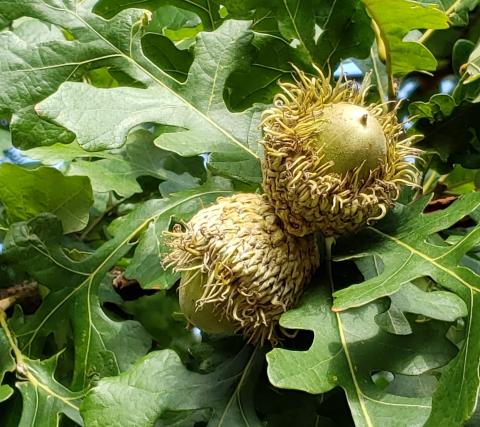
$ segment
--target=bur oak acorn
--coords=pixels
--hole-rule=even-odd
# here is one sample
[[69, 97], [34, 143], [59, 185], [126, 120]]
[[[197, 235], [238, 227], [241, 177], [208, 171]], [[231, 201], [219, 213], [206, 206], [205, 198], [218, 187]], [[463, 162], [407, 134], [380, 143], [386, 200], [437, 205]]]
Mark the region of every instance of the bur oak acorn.
[[296, 68], [295, 81], [280, 83], [281, 92], [274, 97], [273, 107], [264, 111], [262, 118], [264, 155], [262, 166], [263, 178], [263, 189], [274, 209], [283, 222], [287, 232], [299, 236], [320, 232], [326, 237], [334, 237], [355, 231], [382, 218], [398, 197], [402, 185], [415, 186], [418, 179], [418, 172], [412, 160], [420, 153], [410, 146], [411, 138], [405, 138], [401, 124], [397, 119], [397, 105], [389, 111], [386, 104], [370, 104], [365, 100], [369, 84], [368, 75], [362, 86], [342, 78], [334, 83], [317, 68], [318, 75], [309, 76]]
[[208, 332], [237, 332], [243, 334], [247, 340], [254, 343], [277, 342], [280, 334], [279, 319], [282, 314], [297, 304], [320, 261], [314, 236], [299, 238], [285, 232], [283, 225], [264, 195], [243, 193], [220, 198], [212, 206], [202, 209], [185, 225], [177, 224], [169, 235], [170, 252], [164, 259], [164, 265], [182, 273], [179, 292], [181, 308], [185, 316], [191, 323]]

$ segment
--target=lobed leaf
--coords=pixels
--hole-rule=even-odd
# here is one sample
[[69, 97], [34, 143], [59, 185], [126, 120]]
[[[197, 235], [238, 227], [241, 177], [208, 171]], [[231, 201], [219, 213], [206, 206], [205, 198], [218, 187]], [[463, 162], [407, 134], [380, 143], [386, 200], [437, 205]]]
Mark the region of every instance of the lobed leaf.
[[64, 232], [69, 233], [83, 229], [88, 224], [89, 209], [93, 203], [92, 191], [88, 177], [66, 177], [56, 169], [44, 167], [32, 170], [28, 170], [20, 166], [9, 164], [2, 164], [0, 168], [0, 200], [5, 207], [8, 218], [12, 222], [26, 220], [46, 212], [54, 214], [61, 220]]
[[[71, 141], [71, 133], [51, 123], [53, 121], [74, 131], [81, 146], [89, 150], [101, 150], [122, 146], [130, 129], [140, 123], [151, 122], [183, 128], [183, 132], [161, 134], [156, 141], [157, 146], [185, 155], [216, 151], [242, 153], [244, 158], [258, 159], [259, 109], [253, 108], [241, 113], [230, 113], [223, 100], [223, 92], [226, 79], [232, 71], [245, 66], [252, 34], [248, 22], [228, 21], [214, 33], [202, 33], [197, 40], [195, 58], [185, 83], [181, 83], [149, 60], [143, 53], [141, 43], [146, 14], [139, 10], [125, 10], [108, 21], [91, 12], [91, 3], [74, 4], [68, 0], [56, 2], [55, 8], [44, 2], [21, 1], [14, 4], [7, 2], [0, 15], [11, 20], [26, 15], [57, 25], [72, 34], [74, 40], [57, 40], [32, 46], [26, 44], [20, 50], [14, 33], [6, 32], [1, 35], [4, 39], [3, 47], [14, 53], [15, 60], [7, 58], [0, 65], [3, 85], [0, 101], [0, 112], [13, 113], [11, 126], [14, 143], [24, 148], [32, 147], [40, 141], [42, 145]], [[141, 87], [98, 88], [82, 83], [67, 82], [73, 77], [82, 75], [87, 67], [97, 68], [105, 66], [117, 70]], [[17, 89], [13, 83], [23, 79], [26, 87], [39, 87], [34, 95]], [[26, 126], [37, 131], [19, 138]], [[50, 121], [39, 120], [33, 109], [34, 105], [36, 113]], [[55, 95], [44, 99], [59, 88]]]
[[413, 387], [409, 388], [410, 396], [406, 397], [403, 393], [397, 395], [389, 390], [396, 387], [395, 381], [385, 389], [375, 384], [371, 376], [376, 372], [388, 372], [394, 375], [419, 375], [444, 364], [455, 354], [454, 346], [445, 339], [446, 326], [435, 324], [416, 325], [413, 334], [406, 336], [392, 335], [382, 330], [375, 322], [375, 318], [382, 310], [380, 304], [374, 303], [341, 314], [332, 312], [330, 295], [326, 289], [317, 288], [310, 291], [299, 306], [283, 315], [280, 322], [284, 328], [307, 330], [313, 331], [313, 344], [305, 351], [298, 351], [276, 348], [267, 354], [269, 380], [277, 387], [301, 390], [311, 393], [324, 393], [338, 386], [345, 390], [355, 424], [359, 426], [422, 426], [427, 419], [431, 408], [430, 398], [421, 394], [411, 396]]
[[396, 76], [404, 75], [412, 71], [421, 70], [427, 71], [436, 69], [437, 64], [436, 59], [427, 48], [417, 41], [404, 41], [405, 36], [412, 30], [419, 28], [426, 29], [443, 29], [448, 28], [447, 15], [432, 4], [422, 5], [421, 3], [409, 0], [362, 0], [368, 12], [378, 29], [380, 38], [384, 45], [388, 72]]
[[[181, 219], [182, 211], [185, 216], [195, 213], [202, 203], [209, 203], [218, 196], [229, 194], [230, 190], [222, 190], [214, 183], [201, 188], [173, 195], [168, 199], [152, 200], [139, 207], [127, 216], [119, 219], [112, 230], [115, 236], [95, 251], [76, 260], [71, 259], [62, 248], [60, 221], [49, 215], [41, 215], [28, 222], [16, 223], [8, 232], [5, 241], [5, 251], [2, 258], [7, 264], [27, 273], [50, 290], [34, 314], [25, 317], [18, 313], [11, 322], [11, 328], [18, 340], [20, 349], [26, 357], [36, 357], [43, 354], [46, 336], [60, 334], [67, 320], [73, 339], [74, 364], [71, 390], [85, 391], [100, 378], [119, 374], [127, 369], [151, 348], [151, 338], [138, 322], [130, 320], [116, 320], [103, 306], [107, 303], [119, 305], [121, 301], [112, 289], [112, 279], [107, 273], [133, 247], [131, 242], [139, 237], [148, 224], [158, 220], [167, 227], [171, 217], [175, 214]], [[163, 272], [160, 262], [161, 254], [157, 252], [156, 265], [153, 271], [157, 272], [156, 283], [163, 281], [170, 286], [176, 279]], [[140, 248], [133, 257], [144, 257], [145, 249]], [[144, 265], [145, 270], [152, 265]]]
[[478, 168], [480, 164], [480, 154], [478, 148], [478, 139], [477, 134], [479, 130], [478, 124], [475, 118], [480, 110], [478, 104], [470, 103], [463, 100], [456, 100], [453, 96], [445, 94], [435, 94], [427, 102], [419, 101], [409, 104], [409, 114], [413, 116], [414, 126], [412, 132], [422, 133], [425, 138], [416, 146], [435, 155], [437, 169], [443, 172], [448, 171], [457, 163], [467, 168]]
[[79, 408], [83, 393], [75, 393], [69, 390], [56, 381], [54, 377], [58, 355], [51, 358], [43, 361], [31, 360], [27, 358], [22, 358], [21, 368], [25, 374], [25, 380], [17, 383], [17, 386], [22, 396], [23, 402], [23, 407], [19, 427], [58, 427], [61, 419], [61, 415], [64, 414], [79, 425], [84, 426], [79, 412]]
[[[4, 375], [8, 372], [12, 372], [15, 368], [15, 361], [11, 353], [11, 349], [8, 341], [3, 329], [0, 329], [0, 403], [8, 399], [13, 393], [13, 389], [8, 384], [3, 384]], [[1, 312], [0, 315], [4, 315]]]
[[148, 427], [156, 424], [171, 425], [171, 419], [175, 419], [175, 425], [191, 425], [197, 422], [208, 422], [212, 425], [223, 426], [262, 426], [249, 401], [251, 391], [244, 386], [261, 366], [261, 359], [259, 350], [252, 352], [246, 347], [236, 358], [220, 366], [212, 373], [206, 375], [187, 371], [174, 351], [168, 350], [150, 353], [128, 371], [116, 377], [103, 379], [92, 389], [83, 402], [81, 412], [87, 426], [100, 427], [116, 426], [119, 416], [122, 420], [122, 427]]
[[465, 322], [465, 336], [468, 337], [462, 345], [459, 353], [443, 373], [433, 399], [431, 425], [460, 425], [470, 417], [476, 406], [478, 390], [480, 385], [478, 375], [480, 352], [478, 332], [480, 328], [477, 306], [480, 300], [479, 284], [480, 276], [469, 269], [460, 265], [461, 258], [472, 248], [480, 243], [480, 225], [475, 227], [458, 241], [450, 245], [436, 243], [430, 241], [432, 235], [450, 227], [480, 206], [480, 196], [474, 192], [463, 196], [445, 210], [429, 214], [422, 213], [428, 200], [424, 198], [407, 207], [400, 207], [376, 227], [369, 227], [359, 233], [355, 249], [345, 253], [348, 258], [373, 254], [380, 259], [385, 267], [381, 274], [360, 284], [335, 292], [335, 301], [333, 309], [338, 312], [363, 305], [383, 296], [391, 295], [416, 278], [429, 277], [441, 286], [453, 292], [462, 298], [467, 306], [469, 315]]
[[[11, 371], [15, 370], [19, 375], [18, 381], [15, 385], [19, 389], [23, 399], [19, 427], [58, 427], [62, 413], [82, 426], [84, 425], [79, 413], [79, 404], [82, 397], [82, 393], [73, 393], [54, 379], [59, 354], [42, 361], [29, 359], [20, 352], [4, 317], [1, 318], [0, 338], [2, 355], [0, 361], [0, 372]], [[8, 398], [14, 390], [3, 384], [0, 388], [0, 400]], [[4, 316], [4, 312], [0, 312], [0, 316]]]

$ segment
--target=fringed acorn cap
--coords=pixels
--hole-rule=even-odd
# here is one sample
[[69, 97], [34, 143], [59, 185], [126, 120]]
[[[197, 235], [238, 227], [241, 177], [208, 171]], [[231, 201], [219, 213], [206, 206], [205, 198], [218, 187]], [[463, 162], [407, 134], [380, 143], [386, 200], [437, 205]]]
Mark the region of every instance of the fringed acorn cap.
[[[164, 261], [164, 265], [182, 273], [181, 287], [196, 283], [183, 296], [197, 292], [200, 283], [202, 290], [193, 310], [205, 310], [207, 318], [213, 312], [218, 320], [219, 324], [212, 324], [210, 317], [204, 324], [217, 330], [222, 322], [227, 330], [232, 323], [236, 332], [240, 332], [251, 342], [277, 341], [278, 323], [280, 315], [296, 304], [301, 296], [304, 286], [308, 283], [319, 264], [319, 255], [313, 235], [301, 239], [285, 233], [281, 222], [264, 196], [256, 194], [238, 194], [230, 197], [219, 198], [215, 204], [198, 212], [184, 227], [178, 224], [174, 227], [169, 244], [171, 251]], [[195, 323], [195, 313], [185, 312], [186, 318]], [[191, 303], [183, 300], [183, 307], [190, 311]], [[179, 296], [182, 300], [182, 289]]]
[[333, 237], [354, 231], [383, 217], [398, 197], [401, 184], [415, 186], [419, 175], [410, 158], [418, 156], [419, 152], [409, 146], [411, 139], [402, 139], [402, 126], [396, 119], [398, 104], [391, 112], [386, 112], [386, 104], [367, 104], [365, 98], [369, 82], [368, 75], [361, 88], [355, 83], [341, 78], [332, 86], [330, 76], [325, 77], [319, 69], [317, 77], [310, 77], [296, 68], [295, 83], [280, 83], [282, 91], [274, 97], [274, 106], [263, 113], [262, 122], [264, 133], [263, 189], [289, 233], [300, 236], [320, 231], [327, 237]]

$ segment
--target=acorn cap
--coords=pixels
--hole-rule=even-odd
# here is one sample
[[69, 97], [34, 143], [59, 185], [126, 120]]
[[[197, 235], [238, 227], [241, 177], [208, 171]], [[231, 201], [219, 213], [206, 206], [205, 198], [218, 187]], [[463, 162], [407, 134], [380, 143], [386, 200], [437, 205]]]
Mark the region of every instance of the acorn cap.
[[402, 185], [416, 186], [419, 174], [411, 159], [419, 156], [419, 151], [410, 147], [411, 138], [401, 140], [403, 130], [396, 117], [398, 106], [386, 113], [384, 104], [366, 104], [365, 99], [369, 79], [367, 75], [362, 87], [340, 78], [332, 88], [330, 76], [326, 77], [317, 69], [319, 76], [307, 77], [305, 73], [297, 69], [295, 83], [280, 83], [282, 91], [274, 97], [274, 107], [263, 112], [262, 123], [264, 132], [263, 190], [289, 233], [300, 236], [320, 231], [326, 237], [333, 237], [352, 232], [383, 217], [398, 197]]
[[[266, 340], [276, 343], [278, 336], [278, 322], [280, 315], [296, 304], [301, 296], [304, 286], [308, 283], [319, 264], [319, 253], [313, 236], [299, 238], [285, 233], [281, 222], [263, 195], [244, 193], [218, 199], [216, 204], [201, 210], [183, 227], [178, 224], [174, 227], [169, 244], [171, 251], [164, 260], [164, 265], [178, 271], [205, 275], [202, 294], [196, 299], [195, 310], [206, 310], [229, 322], [234, 322], [236, 331], [241, 333], [252, 343], [262, 343]], [[195, 323], [191, 309], [185, 316]]]

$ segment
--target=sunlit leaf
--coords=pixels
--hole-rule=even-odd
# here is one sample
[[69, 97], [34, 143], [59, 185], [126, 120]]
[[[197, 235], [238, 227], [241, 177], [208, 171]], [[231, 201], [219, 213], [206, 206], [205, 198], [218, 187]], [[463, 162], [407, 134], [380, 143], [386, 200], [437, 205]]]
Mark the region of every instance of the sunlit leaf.
[[261, 361], [257, 351], [252, 354], [249, 349], [244, 349], [235, 359], [222, 365], [211, 374], [205, 375], [187, 371], [174, 351], [167, 350], [150, 353], [131, 369], [118, 377], [101, 380], [85, 399], [81, 411], [87, 425], [94, 427], [103, 427], [116, 426], [119, 416], [122, 420], [122, 427], [147, 427], [153, 425], [158, 419], [164, 425], [170, 425], [172, 418], [180, 425], [192, 425], [196, 422], [209, 422], [213, 425], [250, 426], [262, 426], [249, 400], [248, 380], [250, 375], [254, 377]]
[[324, 393], [338, 386], [345, 390], [356, 425], [365, 426], [399, 425], [422, 426], [430, 412], [430, 399], [422, 396], [408, 397], [393, 394], [374, 383], [372, 374], [379, 371], [386, 371], [394, 374], [418, 375], [446, 363], [455, 353], [453, 346], [445, 338], [446, 327], [435, 324], [416, 325], [413, 334], [405, 336], [392, 335], [382, 330], [375, 322], [375, 318], [381, 311], [381, 306], [375, 303], [339, 314], [331, 311], [331, 300], [327, 290], [317, 288], [309, 293], [299, 307], [288, 312], [281, 319], [281, 325], [287, 328], [313, 331], [314, 336], [312, 345], [305, 351], [297, 351], [278, 348], [267, 354], [268, 366], [268, 374], [271, 382], [277, 387], [298, 389], [311, 393]]
[[385, 47], [386, 62], [390, 72], [394, 75], [403, 75], [416, 70], [435, 70], [437, 63], [435, 58], [427, 48], [417, 41], [404, 41], [405, 36], [413, 29], [439, 29], [448, 28], [447, 15], [432, 4], [425, 5], [411, 0], [362, 0], [365, 5], [370, 16], [377, 26], [380, 37]]
[[422, 213], [428, 199], [423, 199], [408, 207], [401, 207], [377, 226], [365, 228], [357, 237], [355, 248], [346, 249], [345, 257], [350, 258], [367, 254], [374, 254], [380, 258], [385, 268], [378, 276], [361, 283], [336, 292], [334, 310], [342, 311], [348, 308], [361, 306], [380, 297], [392, 294], [416, 278], [429, 277], [441, 286], [455, 293], [463, 299], [468, 309], [469, 315], [465, 322], [465, 334], [468, 338], [463, 344], [458, 355], [449, 365], [442, 375], [433, 399], [432, 425], [457, 425], [467, 420], [475, 409], [479, 384], [477, 372], [480, 355], [479, 336], [480, 326], [477, 306], [480, 300], [480, 276], [471, 270], [460, 265], [460, 260], [469, 250], [480, 242], [480, 229], [478, 225], [457, 242], [451, 245], [434, 243], [429, 241], [432, 235], [453, 225], [466, 215], [480, 206], [480, 194], [471, 193], [464, 196], [446, 209], [429, 214]]
[[8, 164], [0, 165], [0, 200], [4, 205], [11, 222], [19, 221], [33, 218], [40, 213], [51, 213], [59, 217], [62, 222], [64, 232], [67, 233], [83, 229], [88, 221], [89, 208], [93, 203], [92, 191], [89, 180], [84, 177], [67, 177], [54, 168], [40, 168], [32, 170], [28, 170], [19, 166]]

